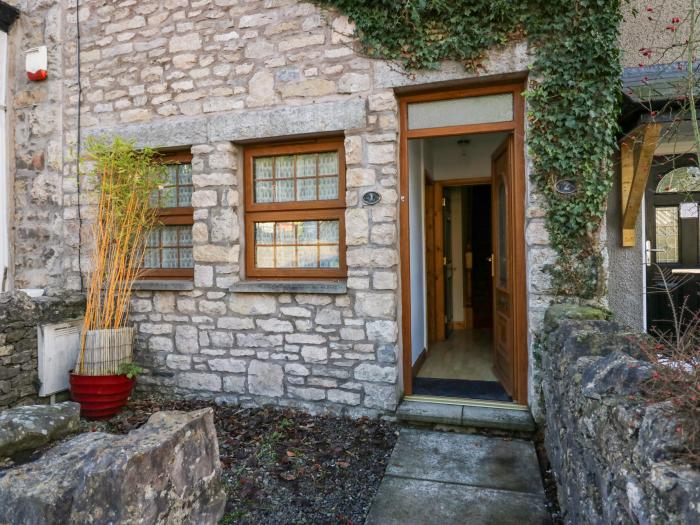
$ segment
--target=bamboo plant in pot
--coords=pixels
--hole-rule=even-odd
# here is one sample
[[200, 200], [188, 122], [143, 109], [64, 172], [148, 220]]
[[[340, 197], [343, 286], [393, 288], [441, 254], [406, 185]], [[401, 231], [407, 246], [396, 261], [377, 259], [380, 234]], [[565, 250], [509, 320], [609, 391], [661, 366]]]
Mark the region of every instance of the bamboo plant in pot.
[[150, 232], [157, 222], [157, 216], [149, 201], [161, 182], [163, 170], [153, 150], [137, 150], [132, 142], [117, 138], [110, 142], [98, 139], [88, 140], [86, 159], [92, 164], [91, 175], [95, 178], [98, 191], [96, 209], [90, 242], [92, 252], [80, 351], [70, 381], [72, 399], [80, 403], [82, 415], [91, 418], [105, 418], [115, 414], [125, 405], [131, 393], [138, 368], [133, 363], [134, 328], [129, 325], [129, 306], [133, 284], [140, 276], [146, 243]]

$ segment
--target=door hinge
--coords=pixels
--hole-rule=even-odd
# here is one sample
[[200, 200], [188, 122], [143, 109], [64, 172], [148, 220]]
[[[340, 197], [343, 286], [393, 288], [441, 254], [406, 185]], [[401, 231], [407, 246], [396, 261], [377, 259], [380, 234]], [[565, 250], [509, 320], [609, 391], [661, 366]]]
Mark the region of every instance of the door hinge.
[[446, 199], [444, 196], [442, 199], [442, 207], [446, 207]]
[[446, 266], [447, 264], [447, 258], [445, 257], [443, 257], [443, 266]]

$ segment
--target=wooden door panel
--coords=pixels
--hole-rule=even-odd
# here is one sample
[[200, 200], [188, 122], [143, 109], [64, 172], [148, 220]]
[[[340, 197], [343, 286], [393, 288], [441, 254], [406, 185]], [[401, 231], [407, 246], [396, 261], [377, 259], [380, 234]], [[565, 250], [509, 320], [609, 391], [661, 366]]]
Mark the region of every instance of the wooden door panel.
[[513, 313], [514, 246], [513, 229], [513, 206], [511, 185], [513, 178], [513, 139], [510, 135], [503, 144], [497, 149], [492, 158], [492, 209], [493, 261], [494, 329], [494, 372], [509, 395], [514, 396], [515, 392], [514, 376], [515, 350], [514, 340], [515, 324]]

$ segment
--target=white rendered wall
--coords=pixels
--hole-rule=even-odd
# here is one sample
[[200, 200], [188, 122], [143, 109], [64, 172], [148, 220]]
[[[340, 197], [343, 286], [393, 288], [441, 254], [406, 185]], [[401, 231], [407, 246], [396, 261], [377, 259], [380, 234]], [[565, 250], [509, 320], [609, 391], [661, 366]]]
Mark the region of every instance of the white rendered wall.
[[[6, 106], [8, 97], [7, 92], [7, 75], [8, 63], [7, 34], [0, 30], [0, 291], [4, 291], [9, 285], [9, 252], [8, 217], [9, 211], [8, 196], [9, 190], [8, 173], [7, 142], [8, 138], [7, 130]], [[7, 283], [3, 286], [5, 275]]]

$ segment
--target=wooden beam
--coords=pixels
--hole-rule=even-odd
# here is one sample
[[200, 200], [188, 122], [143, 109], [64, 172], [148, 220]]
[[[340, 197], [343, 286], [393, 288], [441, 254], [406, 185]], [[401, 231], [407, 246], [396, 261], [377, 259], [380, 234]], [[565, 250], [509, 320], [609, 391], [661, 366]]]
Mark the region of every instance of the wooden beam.
[[[635, 246], [634, 232], [638, 215], [641, 205], [661, 129], [661, 123], [651, 123], [645, 125], [641, 133], [641, 144], [634, 150], [634, 169], [632, 179], [627, 190], [623, 184], [622, 192], [623, 196], [627, 193], [627, 198], [623, 208], [622, 228], [623, 246]], [[629, 163], [629, 152], [626, 159], [623, 158], [623, 171], [625, 163]]]
[[[626, 210], [634, 175], [634, 138], [628, 135], [622, 142], [620, 146], [621, 160], [621, 225], [624, 218], [624, 214]], [[621, 233], [622, 247], [632, 247], [635, 243], [635, 229], [626, 229], [622, 227]]]

